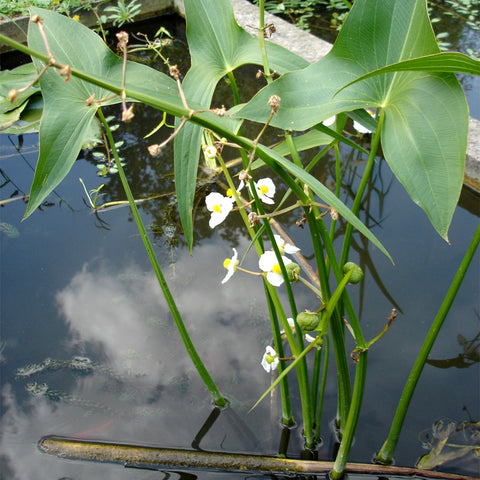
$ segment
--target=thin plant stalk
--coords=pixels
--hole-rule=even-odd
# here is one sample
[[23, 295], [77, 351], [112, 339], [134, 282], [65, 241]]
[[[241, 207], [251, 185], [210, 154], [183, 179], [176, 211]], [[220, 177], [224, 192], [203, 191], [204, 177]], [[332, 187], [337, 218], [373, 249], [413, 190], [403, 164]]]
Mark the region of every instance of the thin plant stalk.
[[386, 440], [376, 457], [376, 461], [380, 463], [387, 464], [392, 463], [393, 455], [400, 436], [401, 431], [411, 399], [429, 354], [459, 289], [480, 242], [480, 224], [479, 224], [465, 255], [455, 275], [447, 293], [427, 335], [406, 383], [398, 404], [391, 426], [390, 431]]
[[[310, 394], [308, 384], [308, 373], [306, 367], [306, 363], [303, 358], [306, 350], [300, 351], [297, 343], [293, 337], [292, 331], [285, 316], [280, 300], [274, 286], [265, 281], [276, 310], [279, 313], [283, 328], [287, 336], [294, 357], [300, 360], [296, 368], [300, 393], [300, 398], [302, 407], [304, 435], [306, 448], [314, 448], [313, 419], [311, 409]], [[284, 370], [289, 371], [291, 364]]]
[[[343, 326], [338, 315], [338, 311], [335, 311], [330, 321], [330, 326], [337, 370], [338, 406], [338, 420], [341, 431], [346, 420], [350, 406], [351, 396], [350, 373], [349, 372], [344, 337]], [[330, 263], [336, 263], [335, 254], [330, 239], [329, 234], [322, 219], [317, 221], [314, 211], [310, 211], [309, 207], [304, 209], [308, 223], [317, 264], [318, 273], [324, 301], [327, 302], [331, 296], [324, 256], [323, 248], [325, 248], [328, 258], [333, 257]], [[336, 279], [340, 281], [340, 276]]]
[[271, 72], [269, 67], [269, 63], [267, 53], [265, 39], [265, 24], [264, 20], [265, 6], [265, 0], [260, 0], [258, 5], [259, 9], [259, 41], [264, 73], [267, 83], [271, 83], [272, 81]]
[[156, 276], [177, 328], [189, 355], [196, 369], [208, 390], [215, 404], [220, 407], [227, 407], [227, 402], [220, 392], [198, 354], [190, 338], [172, 295], [170, 291], [158, 261], [137, 207], [116, 149], [114, 140], [110, 129], [101, 109], [102, 108], [98, 108], [97, 112], [105, 128], [107, 137], [111, 148], [122, 184], [130, 205], [130, 207], [149, 258]]
[[[269, 293], [267, 285], [265, 284], [266, 280], [264, 280], [264, 286], [266, 298], [271, 320], [272, 332], [273, 332], [275, 349], [281, 359], [284, 357], [283, 347], [277, 314], [271, 297]], [[286, 426], [293, 426], [295, 422], [294, 421], [291, 409], [291, 405], [288, 380], [287, 375], [280, 381], [280, 385], [282, 410], [282, 423]], [[280, 360], [278, 367], [278, 373], [281, 374], [286, 367], [285, 360]]]
[[339, 480], [343, 478], [348, 458], [353, 441], [362, 403], [366, 377], [367, 367], [367, 358], [368, 352], [364, 351], [359, 356], [356, 368], [355, 378], [351, 404], [348, 414], [340, 446], [335, 459], [334, 466], [330, 475], [333, 480]]
[[318, 402], [316, 405], [315, 432], [315, 439], [318, 444], [321, 439], [321, 423], [323, 407], [323, 403], [325, 391], [327, 377], [329, 358], [329, 339], [328, 335], [324, 335], [323, 342], [322, 350], [323, 356], [323, 368], [321, 381], [320, 386]]
[[[249, 224], [248, 217], [246, 212], [242, 205], [229, 171], [221, 155], [219, 155], [218, 159], [221, 168], [229, 186], [233, 193], [242, 218], [250, 235], [259, 257], [264, 251], [263, 244], [252, 229], [248, 228]], [[274, 336], [274, 341], [277, 353], [283, 358], [283, 348], [281, 340], [277, 311], [274, 306], [273, 300], [264, 279], [264, 285], [266, 297], [271, 319], [272, 329]], [[281, 382], [282, 421], [286, 426], [290, 426], [294, 423], [291, 406], [288, 379], [286, 376]], [[281, 373], [285, 367], [285, 361], [280, 362], [279, 373]], [[244, 152], [243, 148], [241, 151]]]
[[[382, 108], [375, 133], [372, 139], [370, 152], [366, 167], [356, 194], [351, 210], [356, 215], [358, 215], [363, 196], [373, 168], [378, 147], [380, 142], [382, 126], [384, 119], [384, 111]], [[353, 231], [353, 227], [349, 222], [346, 227], [341, 256], [340, 265], [342, 266], [347, 262], [350, 248]]]

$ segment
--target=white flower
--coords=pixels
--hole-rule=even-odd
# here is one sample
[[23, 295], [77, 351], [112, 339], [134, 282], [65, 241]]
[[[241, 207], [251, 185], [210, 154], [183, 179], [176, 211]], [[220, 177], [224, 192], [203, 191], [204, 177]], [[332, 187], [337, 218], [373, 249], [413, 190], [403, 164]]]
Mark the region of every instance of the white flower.
[[269, 372], [274, 370], [278, 367], [279, 361], [278, 355], [274, 349], [270, 346], [267, 346], [261, 362], [262, 367], [264, 368], [266, 372]]
[[[271, 284], [275, 286], [280, 286], [284, 281], [281, 271], [281, 268], [276, 257], [275, 252], [271, 251], [267, 251], [259, 257], [259, 267], [262, 271], [267, 272], [267, 281]], [[292, 262], [291, 260], [283, 256], [280, 256], [285, 266]]]
[[202, 148], [204, 154], [205, 162], [208, 168], [215, 169], [216, 167], [216, 163], [217, 149], [213, 146], [203, 145]]
[[238, 259], [238, 255], [237, 251], [234, 247], [233, 250], [234, 253], [231, 259], [229, 258], [225, 259], [223, 263], [223, 266], [227, 269], [227, 273], [221, 283], [223, 284], [227, 282], [233, 275], [239, 262]]
[[285, 253], [289, 254], [293, 254], [298, 252], [301, 250], [290, 243], [286, 243], [280, 235], [274, 234], [274, 237], [277, 245], [282, 255]]
[[335, 114], [334, 116], [328, 118], [322, 122], [324, 126], [330, 126], [334, 124], [336, 119], [336, 118]]
[[269, 204], [274, 204], [273, 198], [275, 194], [276, 188], [274, 182], [270, 178], [266, 177], [261, 179], [257, 182], [254, 183], [257, 193], [259, 197], [264, 203]]
[[205, 197], [206, 205], [207, 209], [211, 212], [211, 217], [209, 223], [210, 228], [214, 228], [222, 222], [223, 222], [233, 207], [232, 199], [225, 197], [221, 194], [217, 192], [213, 192]]
[[217, 155], [217, 149], [213, 146], [204, 146], [203, 151], [206, 157], [210, 159], [212, 159], [216, 157]]
[[[363, 126], [363, 125], [356, 121], [354, 121], [353, 126], [358, 132], [363, 134], [367, 133], [371, 133], [373, 132], [369, 129]], [[374, 117], [374, 113], [367, 110], [367, 111], [370, 115], [370, 116]]]

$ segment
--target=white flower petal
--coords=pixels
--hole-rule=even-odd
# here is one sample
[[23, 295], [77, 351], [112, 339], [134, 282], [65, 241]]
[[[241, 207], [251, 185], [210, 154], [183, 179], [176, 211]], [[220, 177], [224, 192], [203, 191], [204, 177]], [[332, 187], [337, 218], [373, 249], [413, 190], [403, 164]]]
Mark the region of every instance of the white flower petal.
[[336, 118], [335, 114], [334, 116], [328, 118], [321, 123], [326, 126], [330, 126], [335, 123]]
[[278, 263], [276, 256], [274, 252], [270, 250], [262, 254], [259, 259], [259, 267], [262, 271], [267, 272], [273, 269], [274, 265]]
[[269, 204], [274, 204], [273, 198], [275, 194], [276, 188], [274, 182], [268, 177], [261, 179], [255, 183], [255, 187], [258, 195], [262, 202]]
[[314, 337], [308, 334], [304, 334], [306, 335], [304, 337], [307, 342], [310, 343], [314, 342], [316, 339], [316, 337]]
[[284, 249], [285, 253], [289, 254], [293, 254], [299, 252], [300, 250], [300, 248], [288, 243], [286, 243], [284, 247]]
[[281, 254], [285, 253], [290, 254], [294, 254], [301, 250], [297, 247], [289, 243], [286, 243], [282, 237], [280, 235], [274, 234], [274, 238], [277, 245], [279, 249]]
[[[262, 367], [264, 368], [266, 372], [269, 372], [274, 370], [278, 367], [279, 361], [279, 360], [278, 356], [276, 352], [271, 346], [267, 346], [261, 362]], [[273, 361], [269, 360], [267, 360], [267, 356], [273, 357]]]
[[267, 280], [271, 285], [276, 286], [280, 286], [283, 284], [284, 280], [282, 275], [271, 271], [267, 273], [267, 277], [266, 275]]
[[221, 283], [223, 284], [227, 282], [233, 275], [235, 273], [237, 262], [238, 264], [238, 255], [237, 251], [234, 247], [233, 250], [234, 253], [227, 268], [227, 273]]
[[363, 125], [356, 121], [354, 121], [353, 127], [360, 133], [371, 133], [371, 130], [363, 126]]
[[205, 202], [208, 210], [212, 211], [213, 209], [213, 205], [221, 203], [221, 198], [222, 200], [223, 195], [217, 192], [212, 192], [205, 197]]
[[211, 217], [209, 221], [209, 226], [213, 229], [218, 225], [223, 222], [233, 208], [233, 203], [229, 197], [225, 197], [221, 194], [217, 192], [211, 192], [205, 199], [206, 204], [207, 208], [211, 213]]

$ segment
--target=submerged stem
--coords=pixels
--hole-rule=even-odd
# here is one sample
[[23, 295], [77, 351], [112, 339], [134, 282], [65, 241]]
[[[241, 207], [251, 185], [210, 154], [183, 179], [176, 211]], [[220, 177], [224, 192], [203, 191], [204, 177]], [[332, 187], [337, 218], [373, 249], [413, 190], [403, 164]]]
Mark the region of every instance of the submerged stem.
[[224, 407], [228, 404], [217, 387], [199, 356], [190, 338], [164, 276], [157, 259], [151, 243], [137, 207], [116, 149], [114, 140], [110, 129], [101, 109], [102, 108], [98, 108], [97, 112], [105, 128], [107, 136], [115, 161], [118, 172], [133, 215], [146, 250], [156, 276], [177, 328], [183, 341], [187, 351], [197, 371], [210, 393], [215, 404], [220, 407]]

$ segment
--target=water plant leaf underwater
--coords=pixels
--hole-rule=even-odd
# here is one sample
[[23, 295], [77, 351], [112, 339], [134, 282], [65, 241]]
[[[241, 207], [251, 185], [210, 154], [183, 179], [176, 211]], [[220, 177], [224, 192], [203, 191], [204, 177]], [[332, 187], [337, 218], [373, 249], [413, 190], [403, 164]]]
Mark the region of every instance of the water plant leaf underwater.
[[382, 132], [382, 147], [385, 158], [397, 178], [403, 185], [414, 202], [424, 209], [436, 231], [447, 241], [449, 226], [462, 188], [468, 129], [468, 108], [464, 93], [453, 73], [397, 71], [365, 79], [342, 89], [346, 85], [365, 75], [391, 64], [439, 53], [439, 49], [429, 20], [425, 0], [357, 0], [354, 5], [331, 51], [322, 59], [303, 70], [286, 74], [266, 87], [236, 113], [238, 117], [265, 123], [269, 113], [264, 104], [275, 93], [283, 99], [277, 114], [271, 124], [284, 129], [305, 130], [338, 113], [363, 108], [384, 108], [385, 122]]

